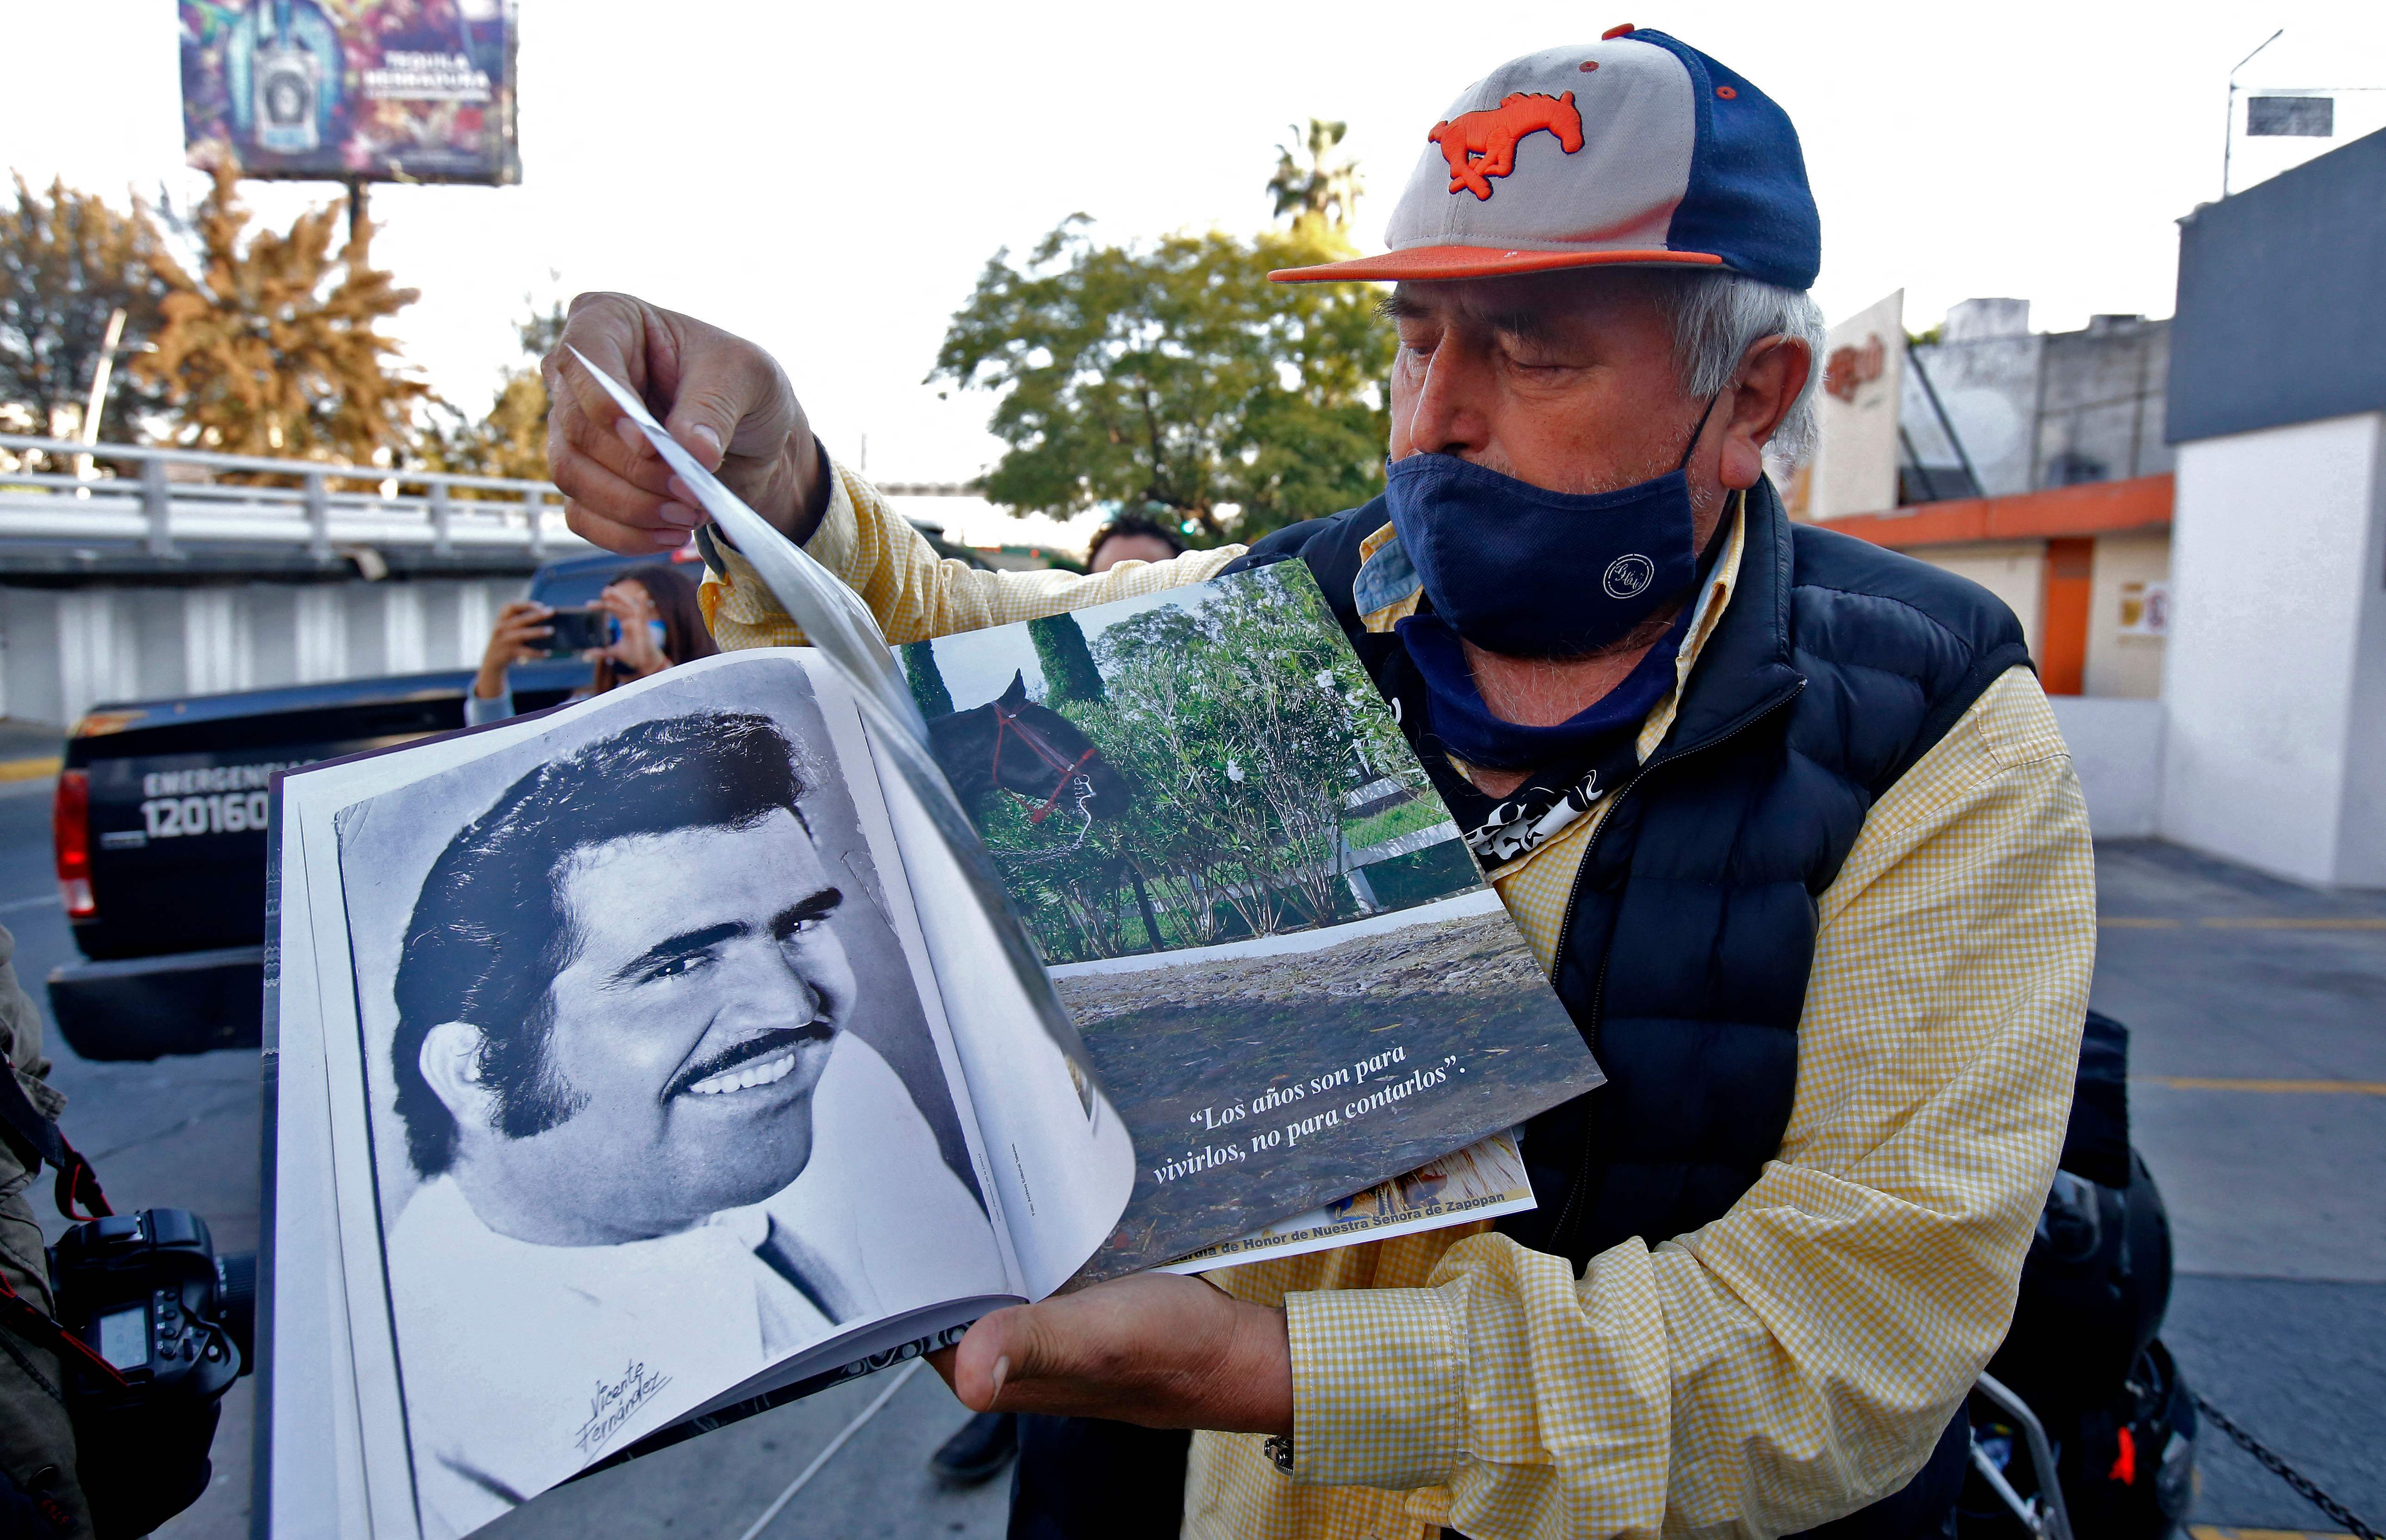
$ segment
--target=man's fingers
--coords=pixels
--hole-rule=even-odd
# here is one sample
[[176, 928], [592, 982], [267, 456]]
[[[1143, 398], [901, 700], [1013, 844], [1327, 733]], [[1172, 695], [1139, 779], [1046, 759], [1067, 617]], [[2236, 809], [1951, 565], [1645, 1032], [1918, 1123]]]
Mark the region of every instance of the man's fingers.
[[577, 520], [584, 518], [648, 534], [672, 529], [683, 543], [689, 529], [702, 518], [699, 509], [659, 495], [656, 491], [625, 479], [586, 456], [574, 456], [551, 462], [550, 477], [568, 500], [567, 515], [574, 531], [590, 539], [596, 538]]
[[1238, 1431], [1281, 1432], [1292, 1424], [1292, 1388], [1288, 1343], [1283, 1312], [1233, 1299], [1204, 1282], [1161, 1275], [1146, 1275], [1100, 1284], [1074, 1294], [995, 1312], [976, 1322], [959, 1346], [948, 1377], [957, 1396], [973, 1409], [1095, 1416], [1160, 1427], [1199, 1427]]
[[[634, 390], [642, 390], [647, 382], [647, 308], [632, 295], [592, 291], [575, 295], [570, 304], [562, 341]], [[556, 357], [565, 356], [559, 346]]]

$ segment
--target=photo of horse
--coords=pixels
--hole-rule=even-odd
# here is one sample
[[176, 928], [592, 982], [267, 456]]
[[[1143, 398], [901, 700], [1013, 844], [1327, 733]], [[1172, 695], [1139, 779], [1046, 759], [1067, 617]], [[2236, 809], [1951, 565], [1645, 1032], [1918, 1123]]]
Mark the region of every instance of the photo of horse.
[[981, 827], [1049, 962], [1080, 962], [1304, 931], [1432, 902], [1476, 887], [1478, 871], [1309, 579], [1266, 568], [1221, 582], [902, 649], [937, 760]]
[[[1380, 1181], [1408, 1172], [1597, 1083], [1579, 1039], [1300, 563], [1283, 563], [1187, 588], [904, 647], [902, 659], [937, 760], [977, 824], [1135, 1142], [1142, 1170], [1124, 1222], [1086, 1276], [1113, 1276], [1171, 1260], [1198, 1245], [1349, 1196], [1353, 1169]], [[1232, 1199], [1199, 1177], [1223, 1162], [1242, 1168]]]

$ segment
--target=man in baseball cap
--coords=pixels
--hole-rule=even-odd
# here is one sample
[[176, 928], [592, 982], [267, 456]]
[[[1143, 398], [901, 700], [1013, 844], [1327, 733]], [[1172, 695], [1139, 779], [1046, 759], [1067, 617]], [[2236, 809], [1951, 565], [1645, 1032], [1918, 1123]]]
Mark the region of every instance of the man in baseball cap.
[[[2019, 1269], [2061, 1146], [2094, 945], [2092, 858], [2077, 783], [2012, 613], [1963, 579], [1787, 518], [1762, 460], [1806, 448], [1820, 319], [1806, 293], [1819, 264], [1818, 222], [1789, 119], [1750, 81], [1669, 35], [1626, 28], [1504, 64], [1427, 124], [1383, 256], [1275, 275], [1288, 282], [1388, 280], [1399, 338], [1385, 495], [1258, 542], [1075, 577], [941, 566], [861, 477], [825, 456], [775, 363], [726, 332], [620, 295], [582, 296], [564, 340], [645, 390], [682, 442], [870, 600], [896, 643], [1151, 592], [1262, 561], [1306, 561], [1611, 1081], [1525, 1131], [1538, 1209], [1504, 1220], [1187, 1279], [1139, 1277], [987, 1317], [942, 1367], [971, 1408], [1026, 1412], [1013, 1535], [1507, 1536], [1819, 1534], [1895, 1540], [1947, 1533], [1965, 1459], [1962, 1398], [2007, 1328]], [[555, 355], [550, 461], [580, 533], [622, 552], [677, 544], [701, 516], [597, 389]], [[710, 621], [728, 647], [801, 640], [740, 554], [710, 537]]]

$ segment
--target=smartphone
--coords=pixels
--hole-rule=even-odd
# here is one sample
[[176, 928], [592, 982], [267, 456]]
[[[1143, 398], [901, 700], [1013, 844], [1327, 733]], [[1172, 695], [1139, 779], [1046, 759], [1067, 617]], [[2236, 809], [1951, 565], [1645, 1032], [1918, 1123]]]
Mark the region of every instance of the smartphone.
[[548, 657], [576, 657], [587, 651], [610, 645], [617, 638], [617, 621], [612, 615], [592, 606], [556, 609], [546, 620], [552, 632], [546, 640], [546, 653]]

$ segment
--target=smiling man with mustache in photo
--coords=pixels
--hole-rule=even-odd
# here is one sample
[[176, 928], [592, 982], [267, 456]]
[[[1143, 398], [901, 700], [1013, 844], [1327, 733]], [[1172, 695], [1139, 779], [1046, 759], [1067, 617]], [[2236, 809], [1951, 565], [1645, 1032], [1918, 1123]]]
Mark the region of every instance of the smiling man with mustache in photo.
[[846, 927], [885, 923], [852, 879], [834, 880], [803, 804], [810, 792], [777, 726], [760, 715], [712, 711], [641, 723], [525, 774], [449, 842], [422, 883], [396, 983], [399, 1020], [391, 1053], [409, 1158], [423, 1181], [390, 1230], [389, 1253], [419, 1471], [437, 1517], [460, 1533], [555, 1479], [542, 1468], [569, 1455], [566, 1470], [650, 1432], [637, 1415], [645, 1400], [682, 1375], [734, 1384], [853, 1321], [1001, 1278], [990, 1225], [893, 1069], [848, 1029], [862, 1000]]

